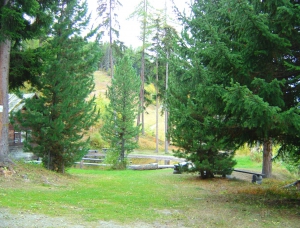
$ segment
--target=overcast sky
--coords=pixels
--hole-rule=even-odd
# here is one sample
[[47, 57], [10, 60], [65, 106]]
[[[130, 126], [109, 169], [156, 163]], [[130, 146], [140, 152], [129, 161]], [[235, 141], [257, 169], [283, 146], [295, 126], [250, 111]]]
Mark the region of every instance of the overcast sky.
[[[136, 19], [132, 19], [128, 20], [127, 19], [131, 13], [135, 11], [136, 7], [142, 0], [119, 0], [123, 6], [119, 8], [119, 12], [117, 12], [118, 16], [118, 20], [120, 24], [120, 40], [124, 42], [128, 46], [136, 47], [141, 46], [141, 42], [138, 38], [140, 34], [140, 25]], [[88, 0], [89, 8], [90, 12], [94, 15], [93, 20], [95, 21], [96, 16], [97, 0]], [[165, 4], [165, 0], [150, 0], [150, 4], [154, 7], [158, 9], [163, 9]], [[181, 10], [187, 5], [185, 2], [190, 0], [174, 0], [177, 7]], [[172, 10], [172, 4], [171, 0], [167, 0], [168, 15], [174, 18]]]

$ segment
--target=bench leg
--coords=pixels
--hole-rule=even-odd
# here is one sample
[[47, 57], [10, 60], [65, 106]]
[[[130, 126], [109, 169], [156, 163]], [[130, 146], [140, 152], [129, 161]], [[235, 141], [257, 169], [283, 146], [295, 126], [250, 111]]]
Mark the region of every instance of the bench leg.
[[262, 182], [262, 176], [260, 175], [254, 174], [252, 177], [252, 183], [254, 183], [261, 184]]

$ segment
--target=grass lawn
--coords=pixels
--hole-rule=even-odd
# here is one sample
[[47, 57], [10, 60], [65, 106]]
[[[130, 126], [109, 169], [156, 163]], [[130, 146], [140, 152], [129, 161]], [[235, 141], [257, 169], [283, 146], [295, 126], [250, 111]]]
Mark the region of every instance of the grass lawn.
[[237, 161], [237, 166], [236, 164], [235, 168], [243, 168], [255, 170], [259, 170], [261, 172], [262, 167], [262, 163], [260, 162], [256, 162], [252, 161], [250, 157], [248, 156], [237, 156], [239, 155], [235, 156], [235, 160]]
[[299, 210], [300, 194], [294, 190], [281, 189], [288, 181], [283, 182], [278, 180], [265, 180], [261, 186], [248, 182], [218, 178], [207, 180], [201, 180], [198, 176], [189, 174], [176, 175], [172, 174], [172, 169], [148, 171], [136, 171], [128, 170], [122, 171], [90, 170], [70, 169], [66, 175], [60, 175], [45, 170], [39, 166], [20, 163], [16, 168], [16, 174], [9, 178], [0, 177], [0, 207], [28, 213], [39, 213], [51, 216], [62, 216], [86, 222], [105, 221], [112, 221], [136, 227], [141, 224], [152, 224], [154, 228], [158, 223], [163, 227], [299, 227], [300, 214]]

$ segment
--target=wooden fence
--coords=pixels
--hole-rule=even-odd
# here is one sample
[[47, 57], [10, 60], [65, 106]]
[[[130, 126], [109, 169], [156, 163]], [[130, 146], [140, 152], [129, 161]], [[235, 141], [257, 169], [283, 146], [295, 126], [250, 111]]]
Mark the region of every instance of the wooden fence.
[[[161, 155], [153, 155], [133, 154], [129, 154], [128, 157], [130, 159], [136, 158], [145, 159], [152, 159], [157, 161], [157, 162], [152, 163], [148, 164], [143, 164], [131, 165], [127, 168], [137, 170], [152, 169], [173, 168], [174, 168], [174, 165], [170, 164], [170, 161], [180, 162], [184, 161], [184, 159], [175, 157], [173, 156]], [[82, 168], [85, 166], [106, 166], [108, 165], [103, 163], [105, 159], [106, 153], [108, 150], [107, 148], [103, 148], [101, 152], [97, 150], [89, 150], [89, 151], [79, 162], [75, 162], [75, 164], [79, 164], [79, 167]], [[158, 162], [159, 161], [164, 161], [164, 165], [159, 165]]]

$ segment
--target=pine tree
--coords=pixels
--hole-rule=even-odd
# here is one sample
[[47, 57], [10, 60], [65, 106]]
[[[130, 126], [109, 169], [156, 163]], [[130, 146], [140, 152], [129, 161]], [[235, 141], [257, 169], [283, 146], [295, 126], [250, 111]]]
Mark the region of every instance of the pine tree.
[[100, 26], [105, 28], [108, 29], [109, 39], [109, 53], [110, 71], [110, 75], [113, 79], [114, 71], [113, 50], [113, 35], [114, 33], [118, 39], [119, 35], [119, 23], [117, 19], [117, 14], [116, 12], [119, 6], [123, 6], [122, 5], [119, 0], [98, 0], [98, 6], [97, 10], [100, 18], [102, 18], [102, 22]]
[[21, 1], [13, 1], [5, 0], [0, 3], [0, 21], [1, 25], [0, 32], [0, 102], [0, 163], [10, 163], [8, 157], [8, 125], [9, 121], [8, 116], [8, 92], [10, 60], [11, 46], [15, 47], [20, 45], [21, 41], [27, 39], [32, 39], [48, 28], [51, 22], [53, 16], [51, 13], [52, 8], [56, 6], [57, 1], [49, 0], [43, 0], [39, 1], [35, 0]]
[[[137, 6], [135, 11], [130, 15], [130, 18], [137, 17], [140, 21], [141, 26], [141, 30], [142, 30], [140, 38], [142, 42], [141, 53], [141, 65], [140, 78], [141, 82], [140, 95], [140, 113], [138, 116], [137, 121], [137, 125], [141, 124], [142, 129], [141, 130], [142, 135], [145, 135], [144, 122], [145, 90], [145, 80], [146, 50], [149, 46], [148, 41], [149, 35], [151, 34], [151, 30], [149, 20], [152, 13], [153, 9], [153, 8], [150, 3], [149, 0], [141, 0]], [[138, 142], [138, 138], [137, 136], [137, 140]]]
[[126, 159], [128, 154], [134, 150], [137, 146], [135, 138], [139, 133], [140, 126], [135, 126], [135, 121], [138, 114], [139, 94], [140, 82], [136, 73], [128, 56], [126, 55], [116, 67], [115, 74], [111, 84], [108, 88], [108, 98], [110, 99], [110, 103], [107, 109], [108, 112], [104, 119], [104, 125], [101, 132], [106, 140], [110, 142], [111, 148], [108, 155], [111, 159], [110, 162], [113, 166], [113, 168], [122, 169], [126, 168], [127, 163]]
[[[167, 94], [166, 92], [168, 88], [169, 64], [169, 59], [172, 54], [174, 44], [176, 44], [178, 37], [176, 30], [172, 27], [166, 24], [166, 18], [163, 23], [160, 13], [154, 21], [154, 35], [152, 39], [153, 43], [150, 50], [155, 53], [156, 57], [155, 56], [156, 68], [155, 70], [156, 74], [156, 93], [157, 91], [156, 98], [156, 119], [158, 119], [158, 96], [164, 101], [165, 105], [165, 153], [168, 153], [169, 140], [167, 136], [168, 134], [168, 119], [169, 113], [167, 109]], [[156, 147], [158, 151], [158, 137], [156, 139]], [[157, 137], [158, 133], [158, 125], [157, 123], [156, 136]], [[158, 92], [162, 90], [164, 92]], [[160, 78], [160, 80], [157, 79]]]
[[87, 11], [87, 6], [86, 1], [79, 5], [79, 1], [75, 0], [68, 1], [62, 0], [56, 14], [57, 16], [57, 21], [52, 27], [51, 35], [43, 45], [43, 50], [49, 56], [45, 64], [45, 72], [40, 76], [38, 85], [39, 95], [38, 99], [26, 101], [26, 112], [22, 113], [17, 113], [17, 118], [24, 128], [31, 129], [31, 135], [25, 145], [28, 150], [34, 152], [37, 156], [42, 157], [44, 166], [48, 169], [63, 173], [67, 167], [72, 166], [76, 160], [80, 159], [88, 151], [88, 140], [84, 138], [84, 132], [97, 120], [98, 116], [94, 102], [94, 98], [89, 98], [94, 87], [93, 72], [96, 68], [99, 53], [97, 53], [97, 43], [88, 43], [85, 39], [80, 36], [81, 31], [88, 24], [85, 18]]
[[155, 56], [155, 80], [156, 102], [155, 100], [156, 108], [156, 135], [155, 133], [156, 141], [156, 148], [155, 152], [158, 153], [159, 147], [159, 140], [158, 136], [159, 130], [158, 120], [159, 114], [159, 98], [158, 93], [159, 95], [159, 71], [158, 73], [159, 66], [159, 62], [158, 64], [160, 53], [160, 48], [161, 36], [160, 38], [161, 32], [161, 19], [159, 14], [156, 19], [154, 21], [154, 35], [152, 39], [152, 47], [149, 49], [154, 52]]
[[[184, 108], [188, 109], [192, 108], [198, 111], [189, 115], [192, 121], [196, 121], [199, 128], [207, 129], [212, 141], [221, 148], [226, 145], [233, 150], [246, 142], [250, 143], [263, 142], [264, 146], [262, 172], [267, 177], [272, 176], [272, 143], [278, 143], [289, 149], [288, 145], [293, 145], [299, 148], [299, 112], [298, 108], [299, 93], [298, 84], [300, 73], [299, 64], [299, 32], [300, 10], [298, 1], [250, 1], [246, 0], [238, 1], [207, 1], [198, 1], [193, 4], [191, 17], [182, 16], [186, 29], [181, 47], [181, 60], [188, 58], [188, 62], [182, 63], [177, 76], [185, 69], [186, 71], [180, 77], [180, 82], [184, 84], [185, 91], [176, 91], [173, 86], [173, 92], [182, 95], [177, 100], [184, 99]], [[177, 132], [173, 132], [179, 141], [181, 135]], [[191, 153], [189, 147], [186, 152]], [[172, 122], [177, 121], [176, 117]], [[206, 133], [202, 137], [207, 137]], [[209, 145], [206, 141], [204, 145]]]

